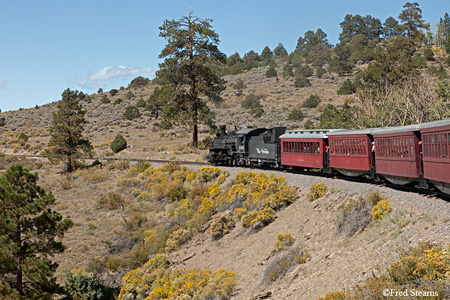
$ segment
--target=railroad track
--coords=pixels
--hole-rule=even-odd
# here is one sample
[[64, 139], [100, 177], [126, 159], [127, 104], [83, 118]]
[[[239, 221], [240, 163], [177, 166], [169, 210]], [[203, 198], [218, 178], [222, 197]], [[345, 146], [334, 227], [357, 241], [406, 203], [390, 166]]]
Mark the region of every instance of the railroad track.
[[[98, 161], [102, 162], [105, 161], [129, 161], [133, 163], [143, 162], [156, 163], [161, 163], [161, 164], [173, 162], [173, 160], [151, 159], [128, 158], [123, 158], [103, 157], [96, 157], [92, 158], [89, 158], [85, 159], [86, 162], [91, 163]], [[212, 166], [211, 165], [210, 163], [203, 162], [181, 161], [177, 161], [181, 163], [179, 164], [186, 165]], [[33, 159], [47, 159], [46, 157], [39, 155], [4, 155], [7, 156], [15, 156], [28, 158]]]

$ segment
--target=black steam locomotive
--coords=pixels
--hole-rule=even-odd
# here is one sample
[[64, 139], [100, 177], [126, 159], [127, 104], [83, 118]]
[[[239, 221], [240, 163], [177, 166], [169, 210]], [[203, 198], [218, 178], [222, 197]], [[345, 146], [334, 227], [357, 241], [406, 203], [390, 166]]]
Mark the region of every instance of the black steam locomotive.
[[208, 159], [212, 164], [219, 165], [242, 166], [258, 166], [279, 167], [281, 152], [280, 136], [285, 133], [286, 127], [275, 127], [271, 129], [241, 126], [239, 130], [234, 130], [226, 132], [224, 124], [222, 125], [220, 131], [215, 138], [211, 147]]

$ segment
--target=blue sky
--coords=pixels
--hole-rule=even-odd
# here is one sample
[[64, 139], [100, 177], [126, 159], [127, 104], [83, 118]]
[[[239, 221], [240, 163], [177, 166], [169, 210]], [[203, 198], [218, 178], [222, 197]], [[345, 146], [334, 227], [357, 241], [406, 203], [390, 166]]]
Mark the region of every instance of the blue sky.
[[[0, 109], [4, 111], [32, 107], [59, 100], [62, 92], [67, 88], [93, 94], [100, 87], [106, 91], [126, 85], [136, 76], [144, 76], [152, 79], [161, 60], [157, 58], [167, 41], [159, 37], [159, 28], [165, 19], [177, 19], [193, 10], [195, 16], [213, 19], [212, 27], [220, 35], [219, 49], [229, 56], [236, 52], [242, 55], [251, 50], [260, 53], [266, 45], [273, 49], [281, 42], [289, 52], [293, 51], [299, 38], [308, 30], [322, 29], [327, 35], [330, 43], [336, 44], [341, 30], [339, 24], [346, 14], [370, 15], [383, 21], [389, 16], [397, 18], [407, 1], [391, 0], [366, 1], [360, 0], [316, 0], [305, 1], [285, 0], [271, 1], [261, 0], [257, 1], [177, 0], [156, 1], [148, 0], [0, 0]], [[418, 2], [423, 12], [424, 19], [431, 24], [436, 23], [446, 12], [450, 12], [450, 2], [446, 0], [423, 0]]]

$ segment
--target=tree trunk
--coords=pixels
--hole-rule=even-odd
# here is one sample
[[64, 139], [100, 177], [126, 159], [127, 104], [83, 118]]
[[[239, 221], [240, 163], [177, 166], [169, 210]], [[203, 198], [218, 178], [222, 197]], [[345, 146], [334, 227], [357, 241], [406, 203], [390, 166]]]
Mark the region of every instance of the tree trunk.
[[197, 111], [196, 109], [193, 113], [193, 147], [198, 148], [198, 120]]
[[20, 295], [22, 296], [24, 295], [23, 290], [23, 276], [22, 272], [23, 262], [22, 243], [21, 238], [21, 228], [20, 224], [17, 224], [16, 232], [18, 245], [19, 250], [18, 251], [17, 263], [16, 282], [16, 288]]
[[67, 172], [71, 172], [73, 171], [72, 166], [72, 159], [71, 155], [68, 156], [67, 165], [67, 169], [66, 167]]

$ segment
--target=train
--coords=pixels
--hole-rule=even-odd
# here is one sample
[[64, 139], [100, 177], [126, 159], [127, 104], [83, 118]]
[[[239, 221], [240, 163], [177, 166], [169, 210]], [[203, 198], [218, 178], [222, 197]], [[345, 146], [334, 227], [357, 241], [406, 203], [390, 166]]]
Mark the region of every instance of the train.
[[290, 170], [313, 171], [328, 174], [339, 174], [352, 177], [363, 177], [376, 181], [387, 181], [396, 185], [408, 185], [426, 189], [434, 189], [450, 196], [450, 119], [413, 125], [360, 129], [351, 130], [347, 129], [308, 129], [288, 130], [284, 127], [264, 128], [241, 126], [232, 130], [227, 131], [224, 125], [220, 126], [220, 131], [213, 141], [208, 154], [208, 162], [218, 166], [243, 166]]

